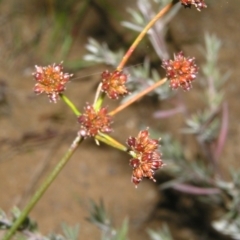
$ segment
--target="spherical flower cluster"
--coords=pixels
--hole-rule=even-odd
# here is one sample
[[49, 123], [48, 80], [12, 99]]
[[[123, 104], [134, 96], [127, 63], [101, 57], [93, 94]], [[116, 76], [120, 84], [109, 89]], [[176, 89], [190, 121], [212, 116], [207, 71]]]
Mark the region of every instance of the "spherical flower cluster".
[[134, 152], [135, 157], [130, 160], [130, 164], [133, 168], [132, 178], [132, 182], [137, 186], [142, 180], [144, 176], [155, 181], [154, 177], [153, 176], [155, 171], [160, 168], [163, 164], [162, 160], [161, 159], [161, 154], [157, 151], [158, 147], [159, 141], [154, 139], [150, 139], [148, 130], [144, 130], [139, 133], [137, 137], [129, 137], [127, 141], [128, 146], [130, 147], [130, 151]]
[[107, 114], [107, 109], [106, 107], [102, 107], [99, 111], [96, 111], [92, 105], [87, 104], [87, 105], [84, 109], [84, 113], [78, 117], [78, 120], [81, 125], [81, 135], [84, 137], [92, 137], [96, 136], [99, 132], [106, 133], [110, 133], [112, 130], [110, 126], [112, 122], [112, 118]]
[[102, 91], [106, 93], [110, 99], [116, 99], [120, 96], [122, 96], [128, 93], [128, 91], [125, 85], [125, 84], [127, 80], [127, 75], [125, 74], [121, 71], [116, 70], [112, 73], [111, 73], [107, 70], [103, 72], [101, 76], [102, 76]]
[[37, 82], [34, 87], [34, 91], [36, 94], [40, 94], [45, 92], [48, 96], [51, 102], [55, 102], [56, 104], [59, 94], [60, 93], [61, 93], [66, 89], [65, 85], [73, 75], [68, 73], [64, 73], [62, 63], [58, 64], [55, 64], [44, 67], [39, 66], [35, 66], [36, 70], [33, 74], [34, 77]]
[[207, 8], [207, 6], [205, 2], [203, 1], [205, 0], [180, 0], [181, 4], [186, 8], [188, 8], [189, 7], [190, 9], [193, 4], [197, 9], [199, 11], [201, 11], [201, 9], [206, 8]]
[[191, 58], [189, 57], [187, 58], [183, 56], [183, 52], [181, 52], [174, 56], [174, 60], [167, 60], [163, 61], [162, 66], [166, 71], [166, 76], [170, 81], [170, 86], [174, 89], [178, 89], [176, 88], [181, 87], [185, 90], [189, 90], [192, 86], [192, 81], [195, 80], [196, 76], [198, 72], [198, 68], [195, 63], [195, 58]]

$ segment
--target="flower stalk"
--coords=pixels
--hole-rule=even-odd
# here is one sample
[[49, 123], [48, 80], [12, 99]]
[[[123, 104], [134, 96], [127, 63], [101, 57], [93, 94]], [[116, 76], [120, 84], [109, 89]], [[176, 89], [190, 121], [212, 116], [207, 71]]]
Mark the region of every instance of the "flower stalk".
[[23, 222], [30, 212], [38, 202], [51, 184], [56, 178], [61, 171], [67, 163], [83, 139], [79, 134], [74, 140], [70, 147], [63, 157], [58, 163], [50, 174], [47, 178], [42, 184], [30, 200], [28, 204], [26, 206], [22, 211], [19, 217], [14, 223], [6, 234], [3, 238], [2, 240], [9, 240], [13, 236], [20, 226], [22, 222]]
[[66, 103], [76, 116], [80, 116], [81, 114], [81, 113], [76, 107], [69, 99], [70, 98], [66, 97], [67, 96], [61, 93], [59, 95], [62, 100]]
[[154, 84], [150, 86], [141, 92], [118, 107], [114, 110], [109, 113], [109, 115], [113, 116], [114, 115], [121, 111], [130, 105], [134, 102], [138, 100], [145, 95], [149, 93], [156, 88], [164, 84], [167, 80], [167, 78], [165, 78], [163, 79], [158, 81]]
[[106, 144], [122, 151], [127, 152], [128, 150], [128, 148], [124, 145], [120, 143], [113, 138], [106, 134], [100, 133], [95, 137], [95, 138], [100, 141], [105, 143]]
[[154, 25], [157, 20], [158, 20], [170, 10], [173, 5], [174, 4], [170, 3], [164, 7], [154, 18], [150, 21], [140, 33], [136, 39], [130, 47], [124, 56], [122, 60], [119, 64], [117, 68], [118, 71], [121, 71], [132, 54], [136, 48], [137, 46], [143, 38], [147, 33], [150, 28]]

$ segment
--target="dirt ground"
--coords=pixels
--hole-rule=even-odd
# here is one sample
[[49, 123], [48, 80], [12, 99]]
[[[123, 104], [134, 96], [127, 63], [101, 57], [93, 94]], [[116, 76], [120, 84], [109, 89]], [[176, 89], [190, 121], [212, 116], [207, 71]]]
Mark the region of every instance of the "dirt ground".
[[[1, 178], [0, 189], [0, 208], [9, 213], [10, 209], [16, 205], [22, 208], [37, 187], [51, 170], [66, 150], [75, 136], [79, 126], [75, 118], [68, 108], [60, 101], [56, 104], [50, 104], [45, 96], [35, 96], [32, 92], [34, 82], [31, 75], [35, 64], [44, 65], [51, 63], [43, 57], [46, 45], [43, 40], [37, 48], [26, 47], [12, 54], [11, 46], [18, 43], [20, 39], [13, 39], [15, 28], [21, 26], [18, 30], [26, 39], [34, 37], [34, 31], [39, 19], [33, 6], [28, 6], [26, 0], [22, 4], [35, 14], [23, 15], [15, 21], [2, 21], [0, 28], [1, 39], [0, 44], [1, 59], [0, 76], [0, 174]], [[131, 169], [128, 164], [129, 156], [106, 146], [97, 146], [90, 140], [82, 144], [64, 169], [31, 213], [31, 217], [39, 223], [39, 230], [45, 234], [52, 231], [61, 233], [61, 222], [71, 225], [80, 224], [80, 239], [100, 239], [100, 234], [97, 228], [86, 220], [89, 215], [89, 204], [91, 199], [98, 200], [102, 199], [116, 227], [120, 227], [126, 217], [129, 221], [129, 239], [148, 239], [146, 229], [150, 227], [156, 229], [172, 217], [167, 217], [164, 221], [158, 218], [151, 221], [149, 217], [162, 197], [157, 185], [145, 179], [136, 190], [130, 181]], [[182, 9], [173, 20], [169, 28], [175, 45], [191, 56], [195, 56], [199, 64], [203, 63], [203, 58], [198, 48], [204, 44], [204, 32], [213, 33], [222, 40], [222, 46], [219, 58], [219, 65], [222, 71], [231, 71], [231, 77], [225, 86], [226, 98], [229, 108], [229, 128], [228, 139], [221, 160], [222, 168], [239, 168], [240, 149], [237, 144], [240, 142], [239, 107], [240, 86], [239, 82], [240, 74], [239, 62], [240, 42], [240, 27], [239, 0], [228, 1], [224, 0], [213, 1], [205, 0], [209, 7], [200, 13], [194, 9]], [[129, 135], [135, 136], [143, 124], [149, 126], [156, 124], [150, 117], [155, 110], [159, 109], [160, 104], [151, 106], [137, 104], [127, 109], [116, 117], [113, 136], [123, 143]], [[94, 96], [94, 90], [99, 79], [97, 74], [93, 76], [82, 78], [69, 84], [66, 93], [81, 110], [86, 101], [92, 101]], [[90, 33], [101, 19], [92, 11], [82, 25], [77, 40], [74, 44], [69, 58], [75, 59], [80, 58], [86, 51], [84, 46]], [[178, 230], [175, 239], [208, 239], [200, 232], [198, 237], [186, 227]], [[11, 1], [7, 3], [3, 2], [0, 6], [2, 20], [7, 20], [16, 1]], [[100, 66], [74, 73], [76, 77], [84, 76], [94, 73], [102, 72], [103, 66]], [[193, 89], [189, 96], [190, 108], [194, 109], [195, 104], [202, 93]], [[118, 103], [109, 103], [109, 108], [113, 109]], [[126, 4], [122, 1], [119, 8], [124, 9]], [[171, 127], [171, 120], [168, 121], [165, 125]], [[56, 54], [56, 58], [53, 62], [61, 61]], [[47, 35], [52, 29], [46, 29]]]

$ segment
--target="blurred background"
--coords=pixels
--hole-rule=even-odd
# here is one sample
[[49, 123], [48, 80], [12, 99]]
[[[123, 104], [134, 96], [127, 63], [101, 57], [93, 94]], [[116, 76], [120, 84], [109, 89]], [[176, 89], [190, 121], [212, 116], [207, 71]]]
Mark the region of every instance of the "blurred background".
[[[173, 58], [173, 54], [182, 50], [186, 56], [195, 57], [200, 68], [198, 77], [191, 91], [172, 93], [167, 86], [142, 99], [117, 115], [114, 120], [114, 137], [124, 144], [128, 136], [134, 136], [146, 126], [150, 127], [154, 138], [162, 138], [161, 149], [166, 168], [156, 173], [156, 183], [146, 179], [136, 189], [131, 182], [131, 169], [128, 164], [129, 156], [102, 144], [98, 146], [91, 140], [85, 141], [31, 213], [30, 217], [38, 222], [38, 230], [45, 235], [51, 232], [61, 233], [62, 221], [71, 226], [80, 223], [79, 239], [99, 239], [104, 228], [98, 228], [85, 219], [90, 217], [91, 200], [97, 203], [102, 200], [115, 229], [120, 229], [125, 219], [128, 219], [128, 235], [130, 239], [240, 239], [240, 227], [234, 222], [240, 215], [239, 203], [240, 195], [236, 189], [240, 181], [238, 172], [240, 152], [238, 145], [240, 138], [239, 113], [239, 57], [240, 45], [238, 0], [228, 1], [224, 0], [212, 1], [205, 0], [208, 7], [200, 12], [193, 7], [188, 10], [177, 4], [171, 11], [140, 44], [131, 58], [125, 71], [131, 75], [129, 87], [134, 95], [164, 75], [161, 65], [163, 59]], [[78, 0], [60, 1], [56, 0], [32, 1], [1, 0], [0, 5], [0, 131], [0, 208], [9, 214], [13, 206], [23, 207], [45, 177], [50, 172], [72, 142], [79, 128], [76, 118], [64, 103], [60, 101], [56, 104], [50, 103], [45, 95], [36, 96], [33, 92], [34, 81], [32, 75], [35, 65], [44, 66], [63, 61], [64, 70], [74, 74], [73, 80], [68, 84], [66, 94], [81, 111], [87, 101], [92, 103], [101, 72], [106, 69], [113, 70], [138, 33], [158, 9], [162, 8], [167, 1], [135, 0], [131, 1], [101, 0]], [[111, 110], [121, 102], [106, 100], [107, 104]], [[233, 222], [229, 231], [225, 221], [228, 214]], [[158, 232], [147, 232], [148, 228]]]

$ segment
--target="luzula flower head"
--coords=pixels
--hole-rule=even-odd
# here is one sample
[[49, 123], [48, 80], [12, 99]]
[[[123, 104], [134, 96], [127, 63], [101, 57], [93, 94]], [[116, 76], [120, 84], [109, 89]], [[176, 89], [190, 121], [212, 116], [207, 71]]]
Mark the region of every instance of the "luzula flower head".
[[63, 70], [62, 62], [59, 64], [55, 64], [44, 67], [39, 66], [35, 66], [36, 70], [37, 71], [32, 74], [37, 82], [34, 87], [34, 91], [36, 94], [40, 94], [45, 92], [48, 96], [51, 102], [55, 102], [56, 104], [58, 97], [59, 93], [61, 93], [66, 89], [65, 85], [73, 75], [68, 73], [64, 73]]
[[206, 8], [207, 8], [207, 6], [205, 2], [203, 1], [205, 0], [180, 0], [181, 4], [186, 8], [188, 8], [189, 7], [190, 9], [193, 4], [197, 9], [199, 11], [201, 11], [201, 9]]
[[166, 71], [166, 76], [170, 81], [170, 86], [174, 89], [181, 87], [185, 90], [189, 90], [192, 86], [192, 81], [195, 80], [196, 76], [198, 72], [198, 68], [195, 63], [195, 58], [185, 57], [184, 58], [183, 52], [179, 52], [177, 55], [174, 55], [174, 60], [166, 60], [162, 62], [162, 66]]
[[112, 118], [108, 114], [107, 109], [106, 107], [102, 107], [99, 111], [96, 111], [92, 105], [88, 104], [87, 105], [84, 109], [84, 113], [78, 117], [78, 120], [81, 125], [81, 135], [84, 137], [92, 137], [96, 136], [99, 132], [106, 133], [110, 133], [112, 130], [110, 126], [112, 122]]
[[130, 147], [130, 151], [134, 152], [135, 157], [130, 160], [130, 164], [133, 168], [132, 178], [132, 182], [137, 186], [142, 180], [144, 176], [155, 181], [154, 177], [153, 176], [155, 171], [160, 168], [163, 164], [162, 160], [161, 159], [161, 155], [158, 151], [158, 147], [159, 141], [154, 139], [149, 138], [149, 134], [148, 130], [142, 130], [144, 131], [140, 131], [137, 137], [129, 137], [127, 141], [127, 145]]
[[128, 91], [125, 85], [125, 84], [127, 80], [127, 75], [125, 74], [121, 71], [116, 70], [112, 73], [111, 73], [107, 70], [103, 72], [101, 76], [102, 76], [102, 91], [106, 93], [110, 99], [116, 99], [120, 96], [122, 96], [128, 93]]

